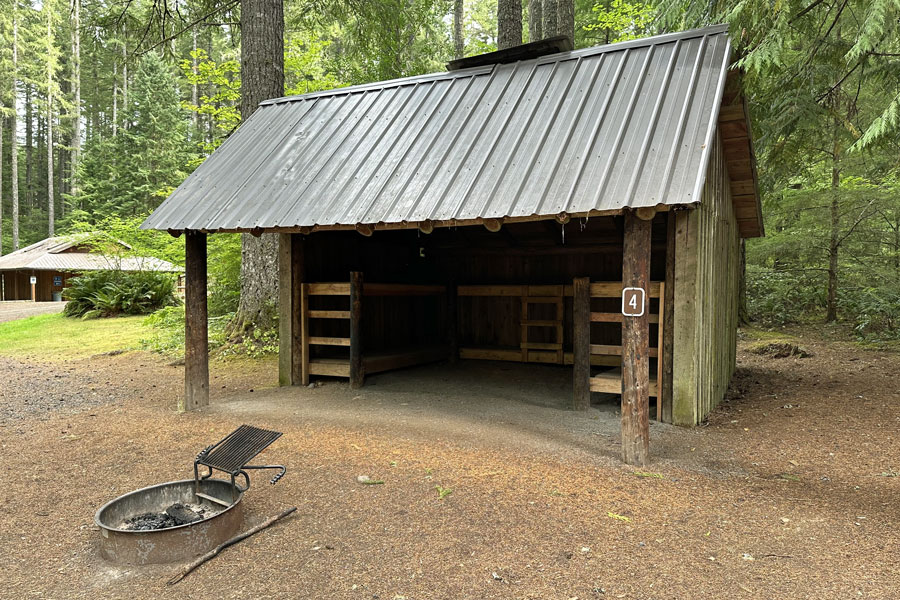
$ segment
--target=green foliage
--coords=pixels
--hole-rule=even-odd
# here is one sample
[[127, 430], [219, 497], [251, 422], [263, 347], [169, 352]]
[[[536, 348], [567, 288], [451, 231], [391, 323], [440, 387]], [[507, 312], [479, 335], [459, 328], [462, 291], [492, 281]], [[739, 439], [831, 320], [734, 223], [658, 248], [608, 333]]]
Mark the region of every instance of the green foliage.
[[239, 234], [216, 234], [208, 237], [208, 263], [209, 293], [208, 308], [210, 317], [219, 317], [236, 311], [239, 303], [240, 289], [241, 239]]
[[777, 326], [805, 321], [812, 315], [820, 314], [825, 305], [824, 286], [825, 273], [819, 270], [810, 270], [802, 268], [786, 271], [782, 271], [755, 265], [747, 265], [747, 289], [748, 309], [753, 319], [767, 326]]
[[[196, 167], [223, 142], [225, 138], [240, 125], [240, 63], [236, 60], [225, 60], [218, 63], [210, 58], [204, 49], [191, 50], [190, 59], [183, 59], [179, 65], [188, 84], [207, 91], [199, 96], [199, 104], [195, 105], [186, 100], [182, 102], [182, 108], [195, 112], [198, 116], [208, 118], [213, 127], [212, 135], [203, 136], [196, 142], [202, 154], [189, 163], [191, 167]], [[195, 72], [193, 61], [198, 62]]]
[[[210, 352], [214, 352], [220, 357], [243, 356], [255, 358], [276, 354], [279, 348], [277, 331], [264, 332], [257, 330], [237, 343], [231, 343], [227, 337], [227, 327], [235, 313], [226, 313], [221, 315], [208, 317], [208, 340]], [[174, 356], [183, 356], [185, 343], [185, 309], [182, 304], [163, 308], [146, 317], [143, 322], [147, 331], [140, 341], [143, 349]]]
[[[183, 356], [185, 344], [185, 309], [183, 304], [179, 304], [160, 309], [146, 317], [143, 321], [145, 332], [140, 340], [140, 344], [143, 349], [174, 356]], [[210, 352], [220, 348], [226, 343], [226, 326], [233, 314], [227, 314], [208, 318], [208, 341]]]
[[70, 280], [71, 286], [64, 291], [64, 298], [69, 301], [64, 311], [67, 316], [84, 318], [107, 317], [123, 314], [128, 315], [148, 314], [163, 307], [176, 304], [174, 277], [170, 274], [148, 271], [129, 272], [113, 270], [88, 272]]
[[331, 31], [340, 42], [329, 56], [330, 69], [336, 79], [352, 84], [383, 80], [441, 70], [450, 55], [450, 32], [444, 17], [450, 12], [450, 2], [446, 0], [372, 0], [365, 2], [347, 2], [339, 0], [300, 0], [289, 8], [285, 18], [288, 25], [309, 31]]
[[[840, 197], [838, 239], [841, 244], [837, 273], [841, 284], [837, 291], [837, 303], [840, 315], [851, 323], [859, 337], [869, 339], [890, 339], [900, 337], [898, 310], [900, 306], [900, 186], [895, 178], [890, 176], [875, 182], [859, 177], [843, 177], [838, 190], [833, 190], [822, 180], [826, 177], [822, 169], [812, 168], [779, 195], [769, 195], [764, 204], [768, 230], [765, 238], [749, 241], [747, 245], [747, 286], [748, 308], [753, 318], [767, 325], [781, 325], [805, 321], [821, 315], [825, 308], [828, 271], [828, 253], [831, 231], [830, 218], [831, 198], [837, 193]], [[847, 162], [845, 168], [856, 168], [852, 162]]]
[[187, 176], [184, 168], [189, 156], [186, 150], [186, 125], [174, 77], [159, 55], [151, 51], [143, 56], [138, 64], [128, 105], [125, 109], [125, 125], [116, 136], [99, 139], [88, 143], [80, 168], [82, 192], [74, 201], [77, 208], [90, 220], [109, 215], [124, 217], [144, 215], [155, 208]]
[[839, 299], [839, 304], [844, 314], [851, 315], [855, 333], [860, 340], [871, 341], [894, 340], [900, 339], [900, 285], [896, 284], [861, 288], [842, 295]]
[[597, 20], [584, 26], [584, 30], [600, 36], [599, 42], [607, 44], [634, 39], [647, 35], [656, 13], [649, 4], [638, 2], [628, 2], [624, 0], [598, 0], [592, 8]]
[[338, 26], [334, 25], [329, 28], [331, 39], [321, 37], [317, 31], [293, 31], [286, 35], [285, 46], [285, 86], [287, 95], [304, 94], [323, 90], [336, 89], [344, 85], [330, 68], [328, 55], [333, 52], [332, 46], [336, 43], [336, 38], [339, 32]]

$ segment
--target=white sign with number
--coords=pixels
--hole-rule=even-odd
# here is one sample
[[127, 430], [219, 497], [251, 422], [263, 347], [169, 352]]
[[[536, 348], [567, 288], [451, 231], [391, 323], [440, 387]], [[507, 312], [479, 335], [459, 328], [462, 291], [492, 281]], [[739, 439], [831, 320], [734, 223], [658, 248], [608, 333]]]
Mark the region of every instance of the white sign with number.
[[37, 277], [35, 276], [31, 276], [30, 279], [30, 284], [32, 285], [36, 285], [37, 281]]
[[635, 287], [625, 287], [622, 293], [622, 313], [624, 316], [637, 317], [643, 316], [645, 311], [646, 293], [643, 288]]

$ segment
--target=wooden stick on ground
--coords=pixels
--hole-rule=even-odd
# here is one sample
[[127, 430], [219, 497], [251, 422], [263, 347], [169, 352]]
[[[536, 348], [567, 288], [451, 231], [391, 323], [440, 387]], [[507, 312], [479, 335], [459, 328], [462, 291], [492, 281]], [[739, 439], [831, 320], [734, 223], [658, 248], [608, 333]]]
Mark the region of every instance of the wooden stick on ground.
[[224, 549], [239, 542], [268, 527], [297, 510], [297, 507], [292, 507], [279, 514], [269, 518], [267, 520], [252, 528], [227, 540], [212, 550], [197, 559], [188, 565], [181, 571], [170, 579], [166, 584], [173, 585], [179, 582], [199, 566], [218, 555]]

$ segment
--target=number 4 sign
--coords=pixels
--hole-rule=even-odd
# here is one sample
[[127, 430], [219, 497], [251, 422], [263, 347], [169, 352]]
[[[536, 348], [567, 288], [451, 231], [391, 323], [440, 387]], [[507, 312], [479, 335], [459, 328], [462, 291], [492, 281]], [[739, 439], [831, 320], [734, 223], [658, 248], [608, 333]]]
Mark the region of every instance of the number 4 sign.
[[625, 287], [622, 293], [622, 314], [625, 316], [638, 317], [643, 316], [645, 309], [646, 292], [643, 288], [635, 287]]

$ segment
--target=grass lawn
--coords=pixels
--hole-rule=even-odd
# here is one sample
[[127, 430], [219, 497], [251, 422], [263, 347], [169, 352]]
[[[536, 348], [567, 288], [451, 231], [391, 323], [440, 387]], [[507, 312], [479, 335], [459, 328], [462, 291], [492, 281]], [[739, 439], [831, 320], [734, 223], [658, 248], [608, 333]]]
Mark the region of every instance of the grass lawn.
[[47, 360], [81, 358], [106, 352], [139, 348], [139, 340], [146, 331], [142, 326], [143, 316], [83, 320], [64, 317], [61, 313], [35, 316], [0, 324], [0, 355], [15, 357], [28, 356]]

